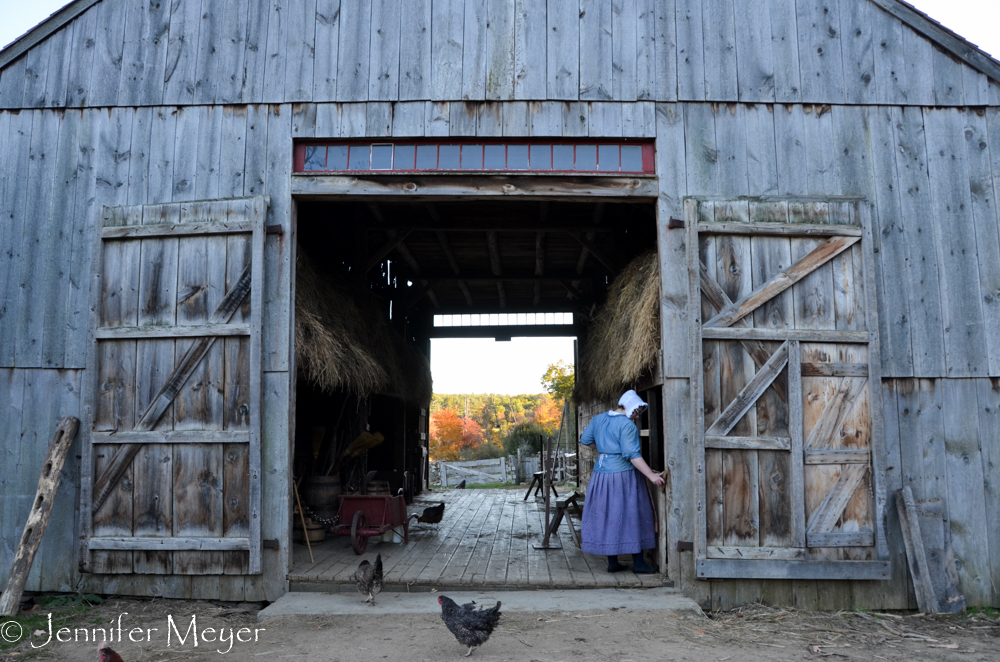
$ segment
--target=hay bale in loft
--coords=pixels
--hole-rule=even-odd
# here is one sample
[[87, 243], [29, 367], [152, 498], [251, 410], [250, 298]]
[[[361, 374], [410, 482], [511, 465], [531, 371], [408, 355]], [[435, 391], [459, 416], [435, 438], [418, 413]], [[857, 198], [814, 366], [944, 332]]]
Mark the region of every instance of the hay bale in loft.
[[579, 403], [601, 400], [617, 401], [621, 393], [652, 373], [657, 363], [661, 340], [659, 298], [659, 269], [657, 252], [649, 252], [636, 258], [625, 267], [610, 286], [606, 300], [596, 313], [582, 348], [575, 397]]
[[431, 375], [427, 359], [395, 332], [369, 292], [317, 272], [301, 249], [297, 258], [295, 311], [295, 346], [297, 367], [306, 380], [325, 391], [352, 391], [364, 397], [376, 393], [399, 396], [410, 403], [428, 402], [432, 392]]

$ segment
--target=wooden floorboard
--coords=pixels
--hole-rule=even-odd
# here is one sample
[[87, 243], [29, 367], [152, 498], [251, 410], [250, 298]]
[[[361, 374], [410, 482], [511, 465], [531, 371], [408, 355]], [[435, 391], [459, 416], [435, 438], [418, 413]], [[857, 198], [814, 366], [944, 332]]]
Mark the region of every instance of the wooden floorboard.
[[[313, 546], [315, 563], [311, 563], [305, 545], [295, 544], [293, 550], [294, 566], [287, 579], [297, 583], [352, 584], [355, 571], [362, 558], [372, 560], [381, 553], [386, 584], [393, 585], [460, 587], [649, 587], [662, 586], [662, 576], [635, 575], [630, 572], [606, 573], [606, 558], [583, 554], [570, 533], [566, 520], [551, 540], [563, 548], [545, 551], [534, 549], [533, 545], [542, 541], [544, 526], [544, 504], [531, 497], [525, 502], [522, 490], [436, 490], [420, 495], [408, 509], [410, 513], [421, 513], [424, 508], [446, 502], [445, 514], [440, 525], [416, 523], [410, 528], [409, 544], [382, 542], [377, 538], [371, 538], [364, 556], [354, 555], [348, 536], [328, 535], [326, 540]], [[570, 520], [578, 532], [581, 523], [575, 512]]]

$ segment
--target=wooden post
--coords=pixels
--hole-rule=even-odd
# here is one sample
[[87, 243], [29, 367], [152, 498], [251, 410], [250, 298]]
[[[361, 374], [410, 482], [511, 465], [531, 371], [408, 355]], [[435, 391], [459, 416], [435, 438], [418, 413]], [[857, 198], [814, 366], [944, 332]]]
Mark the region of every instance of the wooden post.
[[23, 531], [0, 602], [0, 616], [14, 616], [18, 611], [25, 584], [34, 559], [47, 526], [61, 478], [61, 472], [70, 447], [79, 427], [80, 420], [72, 416], [65, 416], [59, 421], [44, 461], [34, 502]]

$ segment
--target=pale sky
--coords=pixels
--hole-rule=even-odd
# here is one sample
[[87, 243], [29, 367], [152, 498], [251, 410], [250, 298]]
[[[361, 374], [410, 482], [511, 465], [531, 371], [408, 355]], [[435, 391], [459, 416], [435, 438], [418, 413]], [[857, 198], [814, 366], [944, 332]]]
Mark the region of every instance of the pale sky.
[[570, 365], [573, 365], [573, 338], [515, 338], [510, 341], [499, 342], [489, 339], [432, 339], [431, 356], [431, 368], [434, 382], [433, 389], [435, 393], [465, 393], [532, 394], [542, 392], [541, 378], [549, 365], [561, 359]]
[[[1000, 32], [997, 28], [1000, 23], [1000, 0], [909, 0], [912, 4], [946, 26], [995, 56], [1000, 56]], [[8, 44], [66, 4], [59, 0], [0, 0], [0, 15], [3, 19], [0, 23], [0, 45]]]

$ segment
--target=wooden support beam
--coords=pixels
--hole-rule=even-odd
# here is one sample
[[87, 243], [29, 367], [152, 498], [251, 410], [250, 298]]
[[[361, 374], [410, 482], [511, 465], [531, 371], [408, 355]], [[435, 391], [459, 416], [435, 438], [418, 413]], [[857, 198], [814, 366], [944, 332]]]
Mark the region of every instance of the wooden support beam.
[[[462, 271], [458, 263], [457, 258], [445, 232], [439, 229], [436, 233], [437, 240], [448, 261], [449, 265], [456, 276], [461, 275]], [[458, 280], [457, 285], [465, 298], [469, 306], [473, 306], [473, 301], [470, 290], [464, 280]], [[426, 206], [432, 218], [439, 219], [436, 209], [428, 203]]]
[[492, 273], [496, 276], [502, 275], [502, 268], [500, 251], [497, 236], [495, 231], [490, 231], [486, 233], [487, 239], [487, 244], [491, 269]]
[[440, 230], [435, 233], [440, 247], [443, 251], [450, 266], [455, 275], [461, 275], [461, 269], [458, 263], [457, 258], [451, 246], [446, 233]]
[[365, 274], [378, 264], [407, 237], [412, 233], [412, 230], [405, 230], [398, 233], [394, 233], [395, 236], [392, 237], [375, 251], [368, 259], [364, 268]]
[[503, 309], [506, 308], [506, 297], [505, 292], [502, 281], [498, 281], [497, 284], [499, 307]]
[[537, 281], [534, 283], [533, 294], [533, 306], [539, 306], [541, 299], [541, 283]]
[[545, 232], [537, 232], [535, 240], [535, 267], [534, 274], [540, 276], [545, 274], [545, 259], [546, 255], [545, 250]]
[[462, 293], [469, 307], [474, 306], [474, 302], [470, 291], [465, 281], [461, 280], [456, 282], [459, 289]]
[[417, 287], [407, 298], [404, 307], [404, 312], [411, 309], [422, 299], [426, 296], [436, 308], [440, 308], [440, 304], [430, 297], [433, 293], [432, 288], [438, 282], [435, 280], [420, 280]]
[[582, 300], [584, 295], [576, 286], [572, 283], [567, 280], [560, 280], [560, 282], [570, 295], [578, 300]]
[[[575, 239], [606, 268], [613, 273], [617, 273], [618, 269], [616, 261], [606, 254], [603, 249], [596, 244], [593, 239], [594, 235], [592, 230], [585, 235], [579, 232], [571, 231], [568, 233]], [[581, 261], [585, 260], [585, 256], [581, 256]]]

